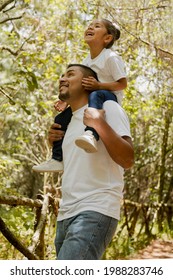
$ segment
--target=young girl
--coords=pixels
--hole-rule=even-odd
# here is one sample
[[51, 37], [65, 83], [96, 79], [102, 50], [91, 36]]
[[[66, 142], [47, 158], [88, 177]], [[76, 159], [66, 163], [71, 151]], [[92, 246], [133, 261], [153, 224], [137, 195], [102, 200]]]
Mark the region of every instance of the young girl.
[[[112, 100], [121, 104], [123, 96], [123, 92], [122, 90], [126, 88], [127, 82], [124, 64], [120, 56], [110, 49], [116, 40], [118, 40], [120, 36], [120, 32], [118, 28], [108, 20], [104, 19], [98, 20], [92, 22], [84, 33], [84, 38], [89, 47], [90, 52], [86, 59], [84, 59], [83, 64], [93, 69], [97, 74], [99, 82], [94, 77], [84, 78], [82, 84], [87, 90], [92, 91], [89, 95], [89, 99], [88, 106], [98, 109], [102, 109], [104, 101]], [[53, 147], [52, 159], [41, 164], [33, 167], [33, 170], [39, 172], [56, 172], [63, 170], [62, 157], [62, 140], [54, 142]], [[95, 130], [90, 127], [86, 127], [84, 134], [76, 139], [75, 144], [89, 153], [97, 152], [97, 141], [99, 140], [99, 136]], [[70, 107], [67, 108], [61, 101], [57, 107], [60, 111], [63, 106], [66, 109], [55, 117], [55, 123], [60, 124], [61, 126], [61, 130], [66, 131], [72, 115]]]

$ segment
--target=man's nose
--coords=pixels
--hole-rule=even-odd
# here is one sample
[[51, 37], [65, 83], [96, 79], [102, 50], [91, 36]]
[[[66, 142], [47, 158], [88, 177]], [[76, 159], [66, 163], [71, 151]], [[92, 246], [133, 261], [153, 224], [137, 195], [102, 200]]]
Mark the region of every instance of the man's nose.
[[66, 81], [68, 79], [64, 76], [63, 76], [61, 77], [60, 77], [59, 81], [62, 82]]

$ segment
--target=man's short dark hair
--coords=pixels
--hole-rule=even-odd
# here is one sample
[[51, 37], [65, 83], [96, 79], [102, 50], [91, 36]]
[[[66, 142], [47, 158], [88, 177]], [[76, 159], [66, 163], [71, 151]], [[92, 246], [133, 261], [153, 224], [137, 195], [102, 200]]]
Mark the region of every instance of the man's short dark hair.
[[95, 71], [93, 70], [89, 67], [85, 65], [81, 64], [69, 64], [67, 67], [67, 69], [74, 66], [80, 67], [82, 72], [83, 73], [85, 77], [91, 76], [94, 77], [98, 82], [98, 77]]

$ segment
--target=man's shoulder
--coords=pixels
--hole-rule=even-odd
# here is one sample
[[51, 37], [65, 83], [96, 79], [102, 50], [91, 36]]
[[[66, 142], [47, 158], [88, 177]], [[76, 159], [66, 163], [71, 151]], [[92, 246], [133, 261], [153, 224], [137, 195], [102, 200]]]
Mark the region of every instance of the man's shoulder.
[[108, 100], [106, 101], [105, 101], [103, 105], [104, 109], [109, 110], [111, 110], [115, 108], [119, 111], [125, 112], [123, 108], [122, 107], [118, 102], [112, 100]]
[[125, 111], [117, 102], [108, 100], [110, 101], [108, 101], [104, 102], [104, 104], [103, 108], [105, 111], [106, 120], [108, 124], [112, 127], [112, 129], [120, 135], [123, 136], [125, 135], [131, 137], [130, 130], [130, 124], [128, 116]]
[[108, 100], [104, 102], [103, 107], [103, 108], [106, 112], [106, 114], [112, 114], [116, 116], [118, 115], [122, 117], [128, 118], [127, 115], [126, 111], [116, 102], [111, 100]]

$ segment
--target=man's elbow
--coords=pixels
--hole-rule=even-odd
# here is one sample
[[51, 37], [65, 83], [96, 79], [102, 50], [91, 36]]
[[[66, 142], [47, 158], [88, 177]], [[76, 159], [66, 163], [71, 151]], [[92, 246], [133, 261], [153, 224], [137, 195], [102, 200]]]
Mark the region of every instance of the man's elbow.
[[134, 163], [134, 151], [132, 150], [130, 154], [128, 154], [130, 155], [123, 158], [123, 159], [121, 158], [120, 162], [120, 166], [125, 169], [131, 169], [129, 168], [133, 167]]
[[122, 158], [124, 159], [123, 162], [123, 166], [121, 166], [125, 169], [129, 169], [134, 165], [135, 155], [132, 142], [131, 139], [132, 138], [127, 137], [123, 137], [128, 143], [131, 146], [128, 146], [128, 149], [126, 155]]
[[126, 78], [122, 78], [120, 81], [120, 89], [118, 90], [123, 90], [127, 88], [127, 79]]
[[134, 152], [132, 152], [131, 156], [127, 157], [125, 161], [124, 162], [122, 167], [125, 169], [131, 169], [129, 168], [133, 167], [134, 163]]
[[114, 161], [124, 169], [130, 169], [134, 164], [134, 157], [130, 157], [128, 158], [124, 159], [126, 160], [122, 160], [122, 158], [118, 160], [116, 157], [116, 159], [112, 158]]
[[129, 159], [131, 160], [126, 161], [124, 164], [123, 168], [125, 169], [129, 169], [133, 167], [134, 163], [134, 159]]

